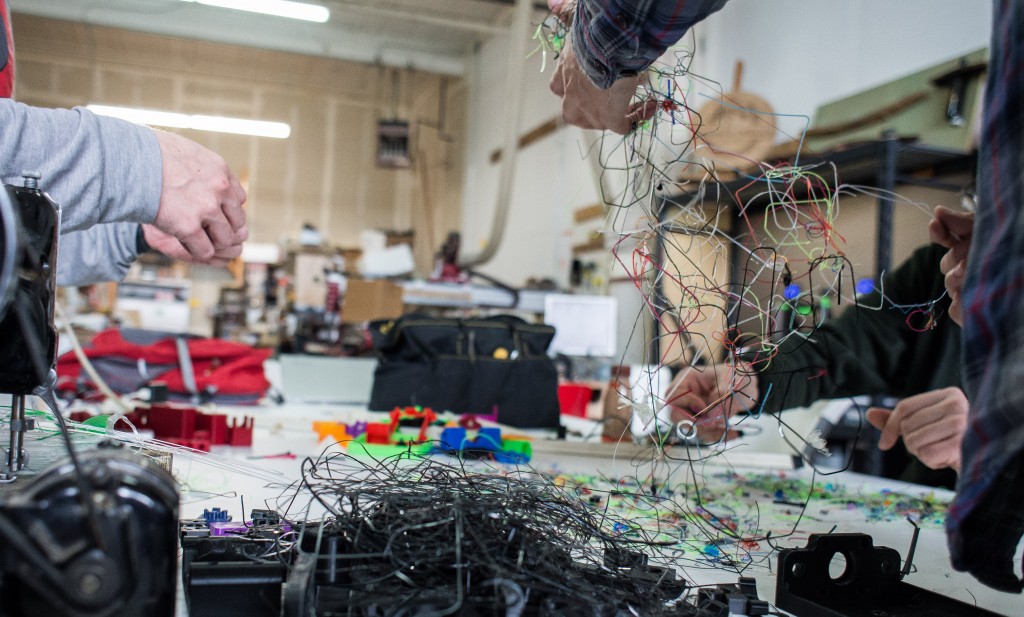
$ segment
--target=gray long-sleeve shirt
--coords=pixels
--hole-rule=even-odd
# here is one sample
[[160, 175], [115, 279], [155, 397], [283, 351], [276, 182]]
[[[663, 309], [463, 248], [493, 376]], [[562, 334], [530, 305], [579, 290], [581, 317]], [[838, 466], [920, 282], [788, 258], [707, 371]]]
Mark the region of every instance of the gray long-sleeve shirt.
[[20, 184], [23, 170], [33, 170], [41, 173], [40, 187], [62, 206], [62, 233], [85, 228], [98, 223], [122, 222], [151, 223], [156, 218], [162, 186], [161, 152], [152, 129], [113, 118], [101, 117], [79, 107], [71, 110], [35, 108], [7, 99], [0, 99], [0, 180], [8, 184]]
[[121, 223], [99, 224], [87, 229], [65, 233], [61, 235], [58, 249], [57, 286], [78, 286], [110, 281], [119, 281], [123, 279], [132, 263], [137, 256], [137, 236], [139, 228], [138, 223]]
[[81, 108], [69, 110], [35, 108], [7, 99], [0, 99], [0, 182], [21, 185], [23, 171], [33, 170], [41, 173], [40, 185], [62, 208], [62, 237], [58, 252], [58, 285], [79, 285], [122, 278], [136, 255], [136, 236], [139, 223], [152, 223], [157, 213], [162, 185], [162, 158], [157, 141], [151, 129], [120, 120], [98, 116]]

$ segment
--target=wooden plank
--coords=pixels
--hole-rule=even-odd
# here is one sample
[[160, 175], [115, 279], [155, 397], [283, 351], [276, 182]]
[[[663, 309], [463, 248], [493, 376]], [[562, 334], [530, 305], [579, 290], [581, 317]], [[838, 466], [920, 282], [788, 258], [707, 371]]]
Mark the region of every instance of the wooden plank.
[[599, 203], [587, 206], [575, 210], [573, 214], [574, 221], [577, 223], [581, 223], [595, 219], [603, 219], [606, 214], [606, 207], [602, 204]]
[[[522, 149], [543, 138], [553, 133], [565, 123], [559, 118], [555, 117], [537, 126], [521, 136], [518, 141], [518, 149]], [[490, 156], [490, 162], [493, 164], [501, 160], [502, 152], [502, 148], [493, 150]]]
[[593, 251], [601, 251], [605, 250], [604, 240], [603, 236], [598, 236], [590, 238], [589, 240], [583, 243], [574, 245], [572, 249], [573, 255], [577, 255], [583, 253]]

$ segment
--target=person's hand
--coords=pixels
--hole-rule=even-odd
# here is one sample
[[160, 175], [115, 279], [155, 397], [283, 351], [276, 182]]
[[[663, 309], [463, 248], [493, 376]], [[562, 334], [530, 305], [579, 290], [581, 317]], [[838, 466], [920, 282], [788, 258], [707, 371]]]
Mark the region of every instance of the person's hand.
[[550, 11], [562, 21], [566, 26], [570, 26], [572, 21], [572, 15], [575, 9], [576, 2], [573, 0], [547, 0], [547, 5]]
[[[144, 224], [142, 228], [146, 243], [150, 248], [176, 260], [188, 263], [200, 263], [194, 256], [190, 254], [180, 242], [172, 236], [161, 231], [152, 225]], [[224, 266], [231, 260], [239, 256], [242, 251], [242, 244], [237, 244], [217, 251], [212, 258], [202, 262], [214, 266]]]
[[[565, 38], [558, 62], [549, 84], [551, 91], [562, 99], [562, 115], [565, 122], [582, 128], [611, 131], [620, 134], [627, 134], [641, 122], [652, 117], [657, 110], [656, 101], [631, 102], [641, 81], [639, 77], [627, 77], [616, 80], [608, 90], [602, 89], [593, 84], [580, 65], [576, 56], [571, 31]], [[548, 8], [570, 29], [577, 3], [569, 0], [547, 0]]]
[[974, 225], [974, 213], [958, 212], [939, 206], [934, 209], [933, 219], [928, 223], [929, 234], [932, 241], [949, 249], [940, 262], [940, 271], [945, 275], [945, 285], [951, 300], [949, 314], [955, 323], [962, 326], [962, 307], [961, 300], [962, 290]]
[[634, 77], [617, 80], [609, 89], [603, 90], [592, 83], [579, 64], [573, 49], [572, 36], [567, 35], [558, 62], [549, 84], [551, 91], [562, 99], [562, 117], [566, 123], [588, 129], [609, 130], [619, 134], [625, 134], [634, 128], [636, 119], [629, 116], [630, 104], [639, 83], [639, 78]]
[[710, 367], [696, 368], [688, 367], [683, 369], [668, 389], [666, 404], [672, 409], [672, 423], [692, 422], [700, 443], [710, 443], [732, 439], [738, 436], [738, 431], [728, 429], [728, 418], [736, 414], [750, 409], [755, 405], [759, 395], [757, 378], [749, 365], [742, 363], [735, 366], [720, 364]]
[[931, 469], [954, 468], [959, 474], [961, 458], [961, 442], [966, 428], [969, 404], [961, 388], [949, 387], [912, 396], [901, 400], [893, 410], [876, 407], [868, 408], [866, 415], [867, 421], [882, 432], [878, 448], [888, 450], [902, 437], [906, 449]]
[[[172, 133], [155, 131], [161, 152], [163, 181], [159, 209], [153, 225], [160, 231], [174, 238], [188, 255], [187, 261], [201, 263], [222, 260], [240, 248], [248, 236], [245, 211], [242, 206], [246, 199], [245, 191], [220, 156], [192, 141]], [[174, 253], [165, 253], [177, 258], [180, 253], [166, 243], [166, 247]], [[150, 244], [163, 252], [160, 239], [155, 239], [156, 244]]]

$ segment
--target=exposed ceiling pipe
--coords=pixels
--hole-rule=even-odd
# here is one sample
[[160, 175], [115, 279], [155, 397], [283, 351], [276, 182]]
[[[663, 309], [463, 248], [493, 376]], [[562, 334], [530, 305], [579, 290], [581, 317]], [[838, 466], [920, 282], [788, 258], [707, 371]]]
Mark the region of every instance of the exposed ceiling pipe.
[[464, 267], [473, 267], [481, 265], [492, 259], [500, 246], [505, 231], [513, 186], [513, 182], [517, 158], [518, 134], [522, 109], [522, 93], [526, 64], [527, 44], [530, 39], [533, 4], [532, 0], [517, 0], [509, 29], [508, 74], [506, 96], [507, 108], [502, 160], [499, 175], [497, 201], [489, 238], [480, 253], [464, 257], [460, 265]]
[[392, 19], [445, 27], [491, 35], [500, 34], [507, 31], [506, 27], [490, 24], [485, 22], [439, 16], [417, 12], [398, 10], [363, 4], [346, 0], [337, 0], [347, 10], [388, 17]]

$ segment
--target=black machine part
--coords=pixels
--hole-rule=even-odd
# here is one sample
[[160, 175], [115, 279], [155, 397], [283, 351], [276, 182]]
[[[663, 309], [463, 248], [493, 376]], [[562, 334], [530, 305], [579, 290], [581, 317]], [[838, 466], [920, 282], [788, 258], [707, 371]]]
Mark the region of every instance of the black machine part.
[[57, 335], [53, 323], [55, 301], [57, 244], [60, 227], [60, 208], [36, 187], [37, 174], [26, 172], [26, 187], [3, 186], [0, 190], [0, 290], [0, 339], [5, 343], [0, 348], [0, 392], [26, 396], [45, 384], [45, 377], [56, 363]]
[[[902, 582], [901, 557], [896, 549], [874, 546], [870, 535], [858, 533], [835, 533], [831, 534], [811, 534], [806, 547], [801, 549], [783, 549], [779, 555], [775, 606], [800, 617], [987, 617], [996, 614], [969, 604]], [[845, 558], [845, 569], [835, 577], [830, 573], [830, 565], [837, 554]]]
[[283, 584], [288, 576], [288, 567], [293, 559], [289, 554], [280, 560], [269, 560], [261, 558], [274, 545], [275, 533], [255, 535], [258, 530], [246, 536], [211, 536], [207, 525], [190, 521], [180, 523], [180, 539], [182, 550], [182, 580], [188, 613], [192, 617], [280, 617], [282, 613]]
[[[79, 468], [69, 461], [58, 464], [12, 492], [0, 506], [0, 541], [5, 547], [0, 553], [0, 617], [59, 615], [74, 617], [173, 617], [176, 587], [178, 493], [172, 476], [158, 465], [114, 445], [78, 454]], [[87, 500], [92, 506], [91, 516], [82, 506]], [[89, 493], [82, 499], [83, 488]]]

